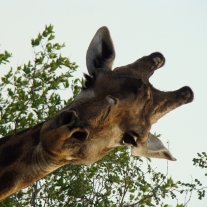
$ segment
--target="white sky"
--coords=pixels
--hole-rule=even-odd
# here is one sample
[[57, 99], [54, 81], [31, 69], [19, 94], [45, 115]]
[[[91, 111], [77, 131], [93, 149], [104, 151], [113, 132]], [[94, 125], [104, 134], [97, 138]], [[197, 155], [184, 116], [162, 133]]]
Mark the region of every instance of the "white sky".
[[[151, 77], [150, 81], [157, 88], [161, 90], [175, 90], [186, 85], [191, 86], [195, 94], [195, 99], [193, 103], [181, 107], [162, 118], [158, 123], [153, 126], [151, 132], [156, 132], [162, 134], [161, 140], [165, 143], [170, 141], [170, 149], [173, 155], [177, 158], [177, 162], [169, 162], [169, 174], [176, 180], [191, 181], [191, 177], [203, 179], [203, 185], [207, 185], [206, 177], [202, 176], [207, 172], [198, 168], [192, 166], [192, 160], [198, 152], [206, 151], [207, 147], [206, 134], [206, 128], [207, 84], [206, 80], [207, 72], [207, 1], [203, 0], [190, 0], [182, 1], [178, 0], [168, 1], [161, 0], [153, 1], [128, 0], [112, 1], [107, 0], [101, 1], [95, 0], [63, 1], [65, 0], [35, 1], [22, 0], [16, 1], [8, 0], [6, 1], [0, 0], [0, 52], [6, 50], [13, 53], [13, 57], [10, 61], [14, 68], [18, 65], [29, 62], [33, 56], [30, 44], [31, 38], [35, 38], [39, 32], [42, 32], [46, 24], [52, 24], [56, 33], [56, 41], [61, 43], [65, 42], [67, 47], [63, 50], [63, 54], [79, 65], [79, 76], [82, 77], [82, 72], [86, 72], [85, 57], [87, 48], [93, 36], [98, 28], [104, 25], [109, 27], [116, 51], [116, 58], [114, 67], [131, 63], [137, 59], [152, 52], [159, 51], [163, 53], [166, 59], [166, 64]], [[207, 202], [207, 197], [201, 201], [196, 199], [196, 193], [194, 193], [195, 198], [191, 199], [190, 207], [198, 206], [205, 207]], [[167, 167], [165, 160], [154, 160], [152, 162], [160, 171], [165, 172]], [[6, 72], [3, 65], [0, 69], [0, 75]]]

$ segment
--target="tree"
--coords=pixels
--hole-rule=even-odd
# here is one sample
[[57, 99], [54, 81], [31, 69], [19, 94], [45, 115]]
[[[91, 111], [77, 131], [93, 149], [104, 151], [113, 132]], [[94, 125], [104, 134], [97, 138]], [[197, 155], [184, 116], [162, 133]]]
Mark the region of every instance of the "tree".
[[[168, 174], [167, 169], [165, 174], [155, 171], [150, 164], [151, 159], [142, 159], [138, 157], [130, 157], [128, 149], [123, 147], [119, 147], [95, 164], [88, 166], [83, 166], [67, 165], [61, 168], [25, 189], [11, 196], [1, 203], [0, 207], [27, 206], [72, 206], [76, 207], [83, 206], [94, 206], [98, 207], [111, 206], [137, 206], [141, 207], [148, 206], [160, 206], [167, 207], [165, 198], [170, 197], [176, 200], [177, 207], [186, 206], [190, 200], [192, 191], [197, 191], [199, 200], [205, 196], [205, 189], [197, 178], [191, 183], [175, 182]], [[12, 67], [7, 74], [2, 79], [0, 85], [0, 134], [4, 136], [25, 129], [55, 115], [55, 113], [65, 105], [69, 104], [78, 93], [83, 81], [82, 79], [72, 77], [72, 73], [76, 71], [77, 65], [69, 60], [67, 57], [62, 57], [60, 53], [65, 44], [53, 43], [55, 37], [52, 24], [45, 27], [44, 31], [31, 41], [35, 56], [34, 61], [30, 61], [26, 64], [18, 67], [14, 71]], [[206, 169], [206, 162], [207, 158], [204, 152], [198, 159], [194, 159], [194, 164]], [[11, 56], [6, 50], [0, 57], [0, 64], [6, 64]], [[60, 90], [66, 90], [72, 95], [68, 100], [63, 100], [59, 93]], [[187, 197], [186, 203], [179, 203], [176, 196], [182, 194]]]

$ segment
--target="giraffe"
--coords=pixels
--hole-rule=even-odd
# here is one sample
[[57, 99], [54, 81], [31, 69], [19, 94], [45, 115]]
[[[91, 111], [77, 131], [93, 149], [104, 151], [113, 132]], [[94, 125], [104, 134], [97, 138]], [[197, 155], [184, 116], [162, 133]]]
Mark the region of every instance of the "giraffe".
[[90, 44], [86, 56], [86, 63], [89, 74], [84, 74], [86, 81], [78, 96], [68, 105], [62, 109], [52, 118], [27, 129], [5, 137], [0, 139], [0, 202], [8, 196], [24, 188], [58, 168], [69, 163], [78, 164], [90, 164], [95, 162], [100, 159], [109, 152], [118, 146], [127, 146], [131, 147], [131, 154], [135, 156], [142, 156], [156, 158], [161, 158], [171, 160], [176, 160], [160, 140], [150, 133], [151, 125], [155, 123], [163, 116], [174, 109], [193, 100], [193, 92], [190, 87], [186, 86], [174, 91], [164, 92], [157, 89], [149, 82], [149, 77], [153, 74], [155, 70], [163, 66], [165, 62], [164, 56], [159, 51], [143, 57], [128, 65], [119, 67], [112, 70], [113, 62], [115, 58], [115, 52], [113, 44], [108, 28], [104, 26], [97, 31]]

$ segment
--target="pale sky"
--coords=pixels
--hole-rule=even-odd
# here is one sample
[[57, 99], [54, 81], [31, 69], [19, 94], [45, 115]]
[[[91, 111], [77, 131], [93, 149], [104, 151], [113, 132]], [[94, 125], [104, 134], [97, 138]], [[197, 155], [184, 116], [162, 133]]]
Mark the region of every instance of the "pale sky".
[[[161, 140], [166, 144], [169, 140], [171, 153], [177, 158], [177, 162], [168, 162], [168, 168], [169, 174], [176, 180], [181, 180], [187, 182], [191, 182], [191, 176], [202, 180], [203, 184], [207, 186], [207, 179], [204, 175], [206, 171], [192, 166], [192, 159], [197, 156], [197, 152], [207, 151], [206, 130], [207, 83], [206, 81], [207, 71], [207, 0], [177, 0], [169, 1], [159, 0], [155, 1], [125, 0], [104, 1], [92, 0], [67, 1], [61, 0], [57, 1], [53, 0], [47, 1], [38, 0], [34, 1], [22, 0], [16, 1], [8, 0], [6, 1], [0, 0], [0, 52], [7, 50], [13, 54], [10, 65], [14, 67], [26, 63], [33, 58], [32, 49], [30, 44], [31, 38], [35, 38], [39, 32], [43, 31], [46, 25], [52, 24], [56, 33], [56, 42], [60, 43], [65, 42], [66, 48], [62, 50], [63, 55], [67, 56], [79, 65], [79, 71], [78, 75], [81, 79], [83, 72], [86, 72], [85, 57], [87, 48], [93, 36], [98, 28], [105, 25], [109, 28], [114, 44], [116, 52], [116, 56], [114, 67], [128, 64], [145, 55], [149, 55], [153, 52], [158, 51], [162, 53], [166, 59], [166, 63], [164, 67], [156, 71], [154, 75], [150, 78], [150, 82], [157, 88], [161, 90], [175, 90], [187, 85], [193, 89], [195, 96], [193, 103], [181, 107], [171, 112], [161, 119], [153, 126], [151, 132], [162, 133]], [[198, 207], [206, 207], [207, 203], [207, 196], [201, 201], [197, 200], [197, 196], [195, 192], [188, 207], [200, 206]], [[153, 159], [152, 164], [162, 172], [166, 172], [167, 164], [166, 160]], [[1, 65], [0, 72], [0, 76], [5, 72], [5, 67]]]

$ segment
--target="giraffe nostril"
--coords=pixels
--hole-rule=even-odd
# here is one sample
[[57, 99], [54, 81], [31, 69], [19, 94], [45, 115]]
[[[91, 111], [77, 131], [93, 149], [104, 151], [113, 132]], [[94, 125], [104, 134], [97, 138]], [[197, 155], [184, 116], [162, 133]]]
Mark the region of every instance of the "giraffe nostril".
[[73, 133], [72, 137], [81, 141], [85, 141], [88, 135], [86, 132], [82, 132], [76, 131], [78, 132]]
[[73, 111], [63, 111], [60, 115], [58, 119], [58, 124], [59, 126], [71, 124], [71, 125], [75, 123], [77, 121], [77, 117], [75, 112]]

